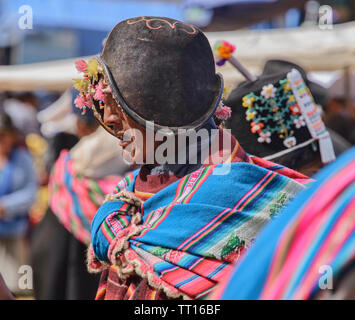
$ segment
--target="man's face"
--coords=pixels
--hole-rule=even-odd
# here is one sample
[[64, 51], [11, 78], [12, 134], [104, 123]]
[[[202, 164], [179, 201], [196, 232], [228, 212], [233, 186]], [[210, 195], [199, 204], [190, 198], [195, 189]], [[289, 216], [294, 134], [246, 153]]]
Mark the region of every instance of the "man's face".
[[[146, 150], [146, 145], [145, 141], [146, 133], [144, 128], [138, 124], [128, 117], [118, 105], [114, 99], [110, 92], [106, 97], [106, 103], [105, 101], [103, 120], [104, 124], [110, 128], [115, 137], [122, 141], [118, 144], [123, 148], [123, 152], [129, 157], [133, 159], [139, 152], [143, 152], [143, 160], [145, 160]], [[136, 136], [137, 130], [139, 131], [143, 139], [139, 139], [140, 143], [133, 143], [138, 140]]]

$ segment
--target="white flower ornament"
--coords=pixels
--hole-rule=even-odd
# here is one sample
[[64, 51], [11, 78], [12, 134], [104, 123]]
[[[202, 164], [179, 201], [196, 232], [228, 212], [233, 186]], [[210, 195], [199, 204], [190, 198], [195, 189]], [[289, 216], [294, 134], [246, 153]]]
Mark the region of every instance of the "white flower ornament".
[[294, 120], [294, 123], [297, 129], [298, 129], [306, 125], [305, 118], [304, 120], [303, 116], [300, 116], [300, 117]]
[[263, 86], [261, 93], [262, 96], [266, 99], [270, 99], [275, 97], [276, 89], [272, 84], [268, 84], [270, 85]]
[[265, 132], [263, 131], [259, 133], [259, 135], [258, 142], [261, 143], [265, 142], [267, 143], [271, 143], [271, 137], [270, 139], [271, 133], [268, 131]]

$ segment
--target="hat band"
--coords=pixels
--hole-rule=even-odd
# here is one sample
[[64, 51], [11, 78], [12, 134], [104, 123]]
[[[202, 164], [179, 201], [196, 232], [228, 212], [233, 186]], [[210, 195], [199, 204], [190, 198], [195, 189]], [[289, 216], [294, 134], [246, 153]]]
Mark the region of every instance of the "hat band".
[[306, 141], [291, 148], [287, 149], [284, 150], [268, 156], [262, 158], [265, 160], [272, 160], [294, 151], [298, 149], [302, 148], [318, 140], [319, 139], [313, 138], [311, 139]]

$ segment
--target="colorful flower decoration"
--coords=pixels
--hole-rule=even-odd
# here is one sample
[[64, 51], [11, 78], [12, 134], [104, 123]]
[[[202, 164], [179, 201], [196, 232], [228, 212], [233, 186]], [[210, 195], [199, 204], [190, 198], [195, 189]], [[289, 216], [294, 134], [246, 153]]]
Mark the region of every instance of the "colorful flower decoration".
[[267, 131], [265, 132], [263, 131], [259, 133], [258, 142], [260, 143], [267, 142], [265, 143], [270, 143], [271, 141], [271, 132]]
[[280, 83], [282, 86], [284, 91], [287, 92], [291, 90], [292, 89], [291, 86], [290, 81], [287, 79], [283, 79], [285, 80], [281, 80]]
[[295, 146], [296, 144], [296, 138], [292, 136], [293, 137], [289, 137], [284, 140], [283, 143], [287, 148], [291, 148]]
[[229, 60], [232, 56], [232, 55], [236, 48], [235, 46], [226, 41], [219, 41], [215, 44], [214, 49], [214, 51], [216, 60], [216, 64], [219, 66], [223, 66], [227, 60]]
[[264, 127], [264, 124], [262, 123], [251, 122], [251, 132], [254, 133], [260, 133]]
[[248, 95], [243, 97], [242, 102], [243, 107], [250, 108], [251, 108], [255, 100], [254, 96], [252, 93]]
[[255, 112], [257, 111], [249, 110], [249, 108], [246, 112], [246, 120], [248, 121], [253, 120], [257, 113]]
[[303, 116], [298, 117], [300, 118], [294, 119], [294, 123], [297, 129], [298, 129], [306, 125], [306, 124], [305, 120]]
[[261, 93], [262, 97], [263, 95], [265, 99], [269, 99], [274, 98], [276, 90], [276, 89], [272, 84], [268, 84], [270, 85], [263, 86]]
[[86, 73], [87, 71], [87, 63], [86, 61], [82, 59], [79, 59], [75, 61], [75, 64], [76, 68], [79, 72]]
[[291, 87], [290, 82], [287, 78], [274, 83], [263, 86], [261, 92], [252, 92], [242, 98], [242, 106], [247, 109], [245, 113], [247, 122], [250, 120], [251, 132], [258, 135], [257, 140], [260, 143], [265, 143], [269, 144], [273, 141], [282, 140], [285, 147], [290, 148], [296, 145], [297, 141], [295, 135], [295, 130], [299, 130], [306, 125], [305, 119], [302, 115], [302, 111], [296, 100]]
[[97, 101], [100, 107], [102, 109], [106, 100], [106, 94], [111, 91], [110, 87], [108, 85], [105, 81], [102, 68], [98, 64], [97, 60], [95, 58], [91, 58], [87, 63], [84, 59], [79, 59], [75, 61], [76, 68], [79, 72], [84, 73], [83, 78], [78, 78], [73, 80], [73, 87], [80, 92], [74, 101], [75, 106], [83, 111], [83, 115], [85, 113], [87, 108], [91, 109], [94, 105], [94, 101]]
[[228, 97], [232, 89], [232, 85], [226, 85], [223, 89], [223, 91], [221, 99], [217, 108], [214, 114], [214, 115], [220, 122], [218, 127], [221, 129], [226, 129], [226, 125], [225, 121], [229, 119], [231, 116], [232, 111], [230, 107], [224, 105], [223, 101], [225, 101]]
[[224, 120], [222, 121], [228, 120], [231, 116], [231, 108], [224, 105], [221, 98], [219, 105], [216, 110], [215, 115], [219, 120]]
[[294, 104], [296, 105], [293, 105], [289, 107], [293, 116], [294, 115], [302, 114], [302, 112], [298, 104]]
[[292, 104], [295, 103], [295, 99], [294, 95], [290, 95], [288, 98], [288, 102]]

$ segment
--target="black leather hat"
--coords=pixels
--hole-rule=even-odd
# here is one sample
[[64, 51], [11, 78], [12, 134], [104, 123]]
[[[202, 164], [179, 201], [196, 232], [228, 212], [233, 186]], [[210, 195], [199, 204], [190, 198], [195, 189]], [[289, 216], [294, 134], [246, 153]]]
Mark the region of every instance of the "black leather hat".
[[205, 36], [198, 28], [173, 19], [161, 17], [138, 17], [123, 21], [117, 24], [110, 33], [100, 55], [97, 59], [112, 89], [112, 94], [116, 101], [133, 120], [144, 126], [147, 121], [154, 121], [155, 130], [166, 127], [176, 133], [178, 129], [200, 128], [209, 120], [216, 110], [223, 91], [223, 81], [221, 76], [215, 72], [214, 58], [209, 42]]

